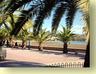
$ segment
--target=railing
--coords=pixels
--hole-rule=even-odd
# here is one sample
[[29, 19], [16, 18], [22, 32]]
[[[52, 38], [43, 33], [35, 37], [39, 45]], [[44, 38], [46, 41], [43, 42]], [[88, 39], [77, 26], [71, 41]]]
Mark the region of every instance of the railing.
[[[77, 52], [85, 53], [87, 51], [85, 49], [81, 49], [73, 48], [75, 49], [72, 48], [68, 48], [68, 51], [72, 52], [76, 52], [79, 53]], [[63, 48], [57, 47], [43, 47], [44, 50], [54, 50], [59, 51], [63, 51]], [[25, 47], [30, 48], [34, 48], [38, 49], [38, 46], [29, 46], [31, 47], [27, 46]]]
[[58, 68], [83, 68], [84, 63], [78, 62], [79, 63], [72, 62], [74, 63], [70, 62], [71, 63], [59, 63], [51, 64], [45, 67], [50, 67], [55, 68], [53, 67]]

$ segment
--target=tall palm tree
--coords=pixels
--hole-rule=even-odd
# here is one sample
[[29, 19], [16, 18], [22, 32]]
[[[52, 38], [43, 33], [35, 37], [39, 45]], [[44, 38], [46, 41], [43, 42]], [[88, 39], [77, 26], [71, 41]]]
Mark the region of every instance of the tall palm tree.
[[84, 16], [84, 20], [86, 21], [86, 25], [88, 28], [88, 32], [87, 37], [88, 43], [86, 49], [86, 53], [85, 58], [84, 67], [90, 67], [90, 26], [89, 22], [90, 24], [89, 19], [89, 9], [88, 11], [89, 6], [88, 8], [89, 4], [88, 0], [83, 0], [86, 1], [85, 4], [84, 3], [81, 7], [84, 13], [85, 13]]
[[63, 27], [63, 31], [62, 31], [57, 35], [58, 39], [64, 43], [63, 47], [64, 49], [63, 48], [63, 53], [68, 53], [68, 44], [67, 46], [68, 41], [70, 41], [71, 40], [73, 35], [70, 28], [67, 28]]

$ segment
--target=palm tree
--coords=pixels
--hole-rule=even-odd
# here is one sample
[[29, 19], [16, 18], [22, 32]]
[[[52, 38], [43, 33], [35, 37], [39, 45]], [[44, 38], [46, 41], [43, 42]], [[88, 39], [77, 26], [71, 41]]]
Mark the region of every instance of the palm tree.
[[29, 19], [22, 28], [16, 37], [18, 39], [22, 40], [22, 45], [24, 43], [25, 44], [27, 40], [28, 40], [30, 35], [30, 31], [27, 30], [30, 30], [32, 28], [33, 24], [31, 20]]
[[86, 52], [84, 64], [84, 67], [90, 67], [90, 27], [89, 22], [90, 24], [89, 19], [89, 9], [88, 11], [89, 5], [89, 1], [88, 0], [84, 0], [80, 2], [85, 2], [81, 5], [80, 6], [80, 7], [82, 11], [84, 14], [84, 20], [85, 20], [88, 31], [86, 32], [88, 33], [87, 36], [87, 40], [88, 44], [87, 42]]
[[28, 38], [28, 34], [29, 34], [27, 30], [28, 29], [22, 29], [17, 36], [18, 39], [22, 40], [22, 44], [26, 45], [25, 44]]
[[69, 42], [72, 38], [73, 34], [72, 35], [71, 30], [72, 29], [68, 28], [63, 27], [63, 31], [62, 31], [57, 35], [58, 39], [64, 43], [63, 47], [64, 49], [63, 48], [63, 53], [68, 53], [68, 44], [67, 46], [68, 40]]
[[35, 35], [31, 36], [34, 40], [38, 42], [39, 46], [39, 51], [42, 51], [42, 43], [43, 43], [49, 40], [51, 36], [52, 35], [48, 33], [50, 32], [46, 31], [46, 29], [41, 29], [38, 35], [34, 36]]

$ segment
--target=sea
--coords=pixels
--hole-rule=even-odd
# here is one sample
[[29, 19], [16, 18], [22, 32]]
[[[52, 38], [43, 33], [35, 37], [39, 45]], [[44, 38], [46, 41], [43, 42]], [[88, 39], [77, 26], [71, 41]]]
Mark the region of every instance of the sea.
[[[68, 44], [75, 44], [82, 45], [86, 45], [88, 43], [85, 41], [69, 41]], [[63, 45], [63, 42], [59, 41], [55, 40], [57, 41], [47, 41], [44, 43], [50, 44], [54, 44]], [[34, 41], [30, 42], [30, 44], [33, 43], [32, 44], [37, 42], [33, 42]], [[27, 41], [27, 44], [29, 44], [29, 41]]]
[[[69, 41], [68, 44], [82, 44], [83, 45], [88, 43], [85, 41]], [[60, 41], [46, 41], [49, 43], [54, 43], [54, 42], [62, 44], [64, 43]]]

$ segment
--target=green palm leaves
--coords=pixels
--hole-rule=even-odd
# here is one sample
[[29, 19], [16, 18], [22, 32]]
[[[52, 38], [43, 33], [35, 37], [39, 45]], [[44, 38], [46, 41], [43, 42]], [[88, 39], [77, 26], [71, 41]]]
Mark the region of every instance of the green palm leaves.
[[[64, 12], [66, 11], [66, 23], [68, 27], [71, 27], [72, 26], [76, 11], [81, 7], [77, 4], [82, 0], [37, 0], [39, 1], [35, 0], [16, 0], [12, 1], [14, 0], [9, 0], [9, 1], [6, 7], [4, 8], [5, 10], [4, 9], [5, 14], [13, 14], [16, 10], [20, 9], [21, 14], [22, 17], [19, 17], [18, 21], [15, 23], [15, 27], [13, 29], [11, 33], [13, 35], [17, 35], [21, 29], [21, 27], [23, 27], [26, 22], [27, 22], [29, 18], [35, 17], [35, 21], [33, 22], [35, 22], [33, 28], [33, 34], [36, 35], [38, 34], [40, 29], [42, 26], [42, 24], [45, 18], [48, 18], [46, 17], [50, 16], [51, 13], [54, 9], [54, 13], [52, 21], [52, 31], [55, 32], [56, 32], [56, 31], [58, 27], [62, 17], [63, 17]], [[30, 3], [29, 8], [25, 10], [26, 9], [22, 9], [22, 7], [25, 7], [23, 6], [27, 4]]]
[[6, 38], [8, 34], [6, 33], [8, 33], [6, 29], [0, 29], [0, 39], [5, 39]]
[[36, 41], [38, 41], [40, 43], [47, 41], [49, 39], [50, 35], [48, 32], [48, 30], [47, 32], [45, 28], [44, 30], [40, 30], [39, 34], [37, 35], [36, 36]]
[[[14, 0], [14, 3], [13, 0], [9, 0], [11, 1], [7, 4], [7, 7], [6, 7], [4, 12], [7, 14], [7, 13], [9, 14], [13, 14], [15, 11], [28, 3], [31, 3], [31, 5], [29, 9], [27, 10], [22, 10], [21, 8], [21, 12], [23, 16], [19, 18], [19, 20], [15, 23], [15, 27], [12, 31], [11, 34], [17, 35], [23, 25], [27, 22], [29, 18], [34, 17], [35, 14], [35, 19], [34, 23], [35, 21], [33, 28], [33, 33], [34, 35], [38, 34], [40, 29], [42, 26], [43, 20], [49, 16], [54, 9], [55, 9], [52, 23], [52, 31], [54, 31], [54, 33], [57, 29], [60, 21], [65, 11], [67, 11], [66, 23], [70, 26], [72, 25], [74, 18], [74, 16], [78, 8], [77, 3], [78, 5], [79, 0], [37, 0], [39, 1], [35, 0]], [[28, 16], [30, 17], [27, 17]], [[20, 21], [21, 20], [23, 21]]]
[[58, 35], [58, 39], [63, 42], [67, 42], [71, 40], [73, 35], [70, 28], [67, 28], [63, 27], [63, 31], [61, 31]]
[[29, 33], [28, 33], [27, 29], [22, 29], [17, 36], [17, 38], [24, 41], [25, 43], [27, 41]]
[[47, 31], [45, 30], [47, 29], [41, 29], [37, 35], [35, 36], [33, 35], [32, 37], [34, 40], [38, 42], [39, 46], [39, 50], [43, 50], [41, 48], [42, 43], [43, 43], [49, 40], [51, 36], [51, 34]]

